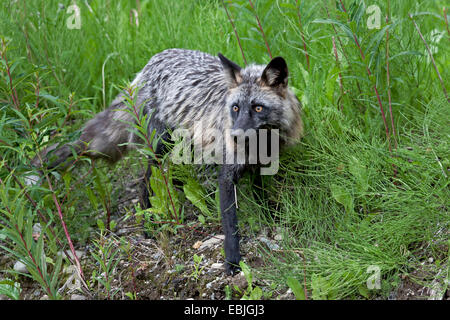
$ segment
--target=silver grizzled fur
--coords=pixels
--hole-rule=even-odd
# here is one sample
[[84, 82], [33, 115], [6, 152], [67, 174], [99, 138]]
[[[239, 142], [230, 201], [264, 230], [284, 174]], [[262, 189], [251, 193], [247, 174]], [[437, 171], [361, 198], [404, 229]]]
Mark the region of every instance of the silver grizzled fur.
[[[154, 129], [158, 135], [164, 136], [168, 129], [172, 130], [180, 128], [189, 130], [193, 136], [193, 144], [203, 149], [214, 148], [214, 142], [194, 134], [195, 128], [200, 125], [204, 131], [210, 128], [217, 129], [224, 133], [225, 145], [232, 146], [235, 139], [228, 134], [239, 123], [254, 124], [254, 126], [278, 129], [280, 137], [280, 147], [297, 142], [303, 132], [303, 126], [300, 114], [300, 103], [287, 84], [288, 72], [285, 60], [279, 57], [275, 58], [267, 65], [252, 65], [242, 68], [221, 55], [217, 57], [202, 52], [180, 49], [169, 49], [153, 56], [148, 63], [133, 81], [132, 85], [140, 88], [134, 98], [136, 106], [143, 106], [145, 114], [150, 114], [149, 137]], [[112, 103], [109, 108], [98, 114], [86, 124], [78, 141], [72, 144], [60, 146], [54, 145], [43, 151], [40, 157], [47, 161], [50, 168], [63, 163], [67, 165], [66, 159], [72, 155], [73, 149], [78, 153], [84, 150], [92, 158], [100, 157], [112, 162], [116, 161], [139, 140], [127, 128], [134, 120], [132, 115], [125, 111], [124, 93], [120, 93]], [[222, 217], [224, 230], [227, 273], [235, 272], [240, 259], [234, 193], [234, 185], [242, 175], [243, 166], [233, 165], [222, 165], [219, 181]], [[256, 121], [256, 116], [252, 121], [249, 111], [254, 105], [262, 105], [266, 108], [264, 117]], [[236, 104], [248, 108], [238, 118], [231, 108]], [[38, 156], [32, 163], [39, 167]], [[50, 153], [55, 160], [50, 161]], [[159, 146], [157, 152], [161, 152]]]

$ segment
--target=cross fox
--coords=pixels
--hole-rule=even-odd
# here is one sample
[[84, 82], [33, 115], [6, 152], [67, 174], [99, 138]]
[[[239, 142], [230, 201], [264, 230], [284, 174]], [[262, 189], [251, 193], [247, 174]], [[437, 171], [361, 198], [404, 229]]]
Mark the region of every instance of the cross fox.
[[[204, 132], [211, 128], [222, 133], [224, 158], [236, 152], [235, 146], [239, 137], [248, 130], [277, 130], [278, 141], [281, 148], [295, 143], [303, 135], [303, 123], [300, 115], [301, 105], [294, 93], [288, 87], [288, 69], [285, 60], [281, 57], [273, 58], [268, 65], [250, 65], [243, 68], [220, 54], [216, 57], [203, 52], [180, 49], [168, 49], [153, 56], [143, 70], [138, 73], [131, 86], [139, 87], [134, 96], [135, 104], [141, 108], [144, 115], [148, 115], [148, 136], [159, 137], [154, 153], [162, 155], [166, 152], [164, 140], [170, 140], [170, 132], [180, 127], [192, 133], [192, 146], [204, 150], [218, 147], [214, 140], [207, 136], [196, 134], [196, 129], [201, 127]], [[140, 139], [129, 127], [134, 121], [133, 115], [126, 111], [125, 95], [123, 91], [114, 99], [109, 108], [99, 113], [85, 125], [78, 141], [63, 145], [55, 144], [42, 151], [41, 155], [33, 160], [34, 165], [39, 166], [41, 158], [51, 168], [68, 163], [68, 159], [75, 153], [87, 155], [92, 158], [102, 158], [114, 163], [129, 150], [139, 144]], [[218, 180], [223, 231], [225, 235], [224, 245], [225, 255], [225, 270], [227, 274], [233, 274], [239, 270], [240, 253], [236, 211], [235, 186], [246, 170], [260, 166], [258, 162], [249, 165], [247, 157], [243, 162], [232, 161], [220, 162], [218, 176]], [[148, 185], [154, 160], [149, 159], [149, 166], [144, 179], [143, 198], [143, 207], [150, 207]], [[248, 150], [248, 140], [244, 150]]]

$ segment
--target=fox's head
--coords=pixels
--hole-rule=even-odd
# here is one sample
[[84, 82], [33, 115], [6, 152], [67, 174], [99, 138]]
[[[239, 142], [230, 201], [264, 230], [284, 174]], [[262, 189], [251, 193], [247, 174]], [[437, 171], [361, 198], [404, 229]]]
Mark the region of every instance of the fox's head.
[[262, 65], [252, 65], [242, 68], [219, 53], [219, 57], [223, 68], [228, 87], [228, 93], [225, 107], [229, 113], [231, 120], [231, 135], [236, 136], [249, 129], [280, 129], [280, 136], [296, 139], [300, 137], [302, 130], [302, 123], [300, 117], [300, 104], [297, 98], [294, 94], [288, 87], [288, 68], [285, 60], [281, 57], [273, 58], [266, 66]]

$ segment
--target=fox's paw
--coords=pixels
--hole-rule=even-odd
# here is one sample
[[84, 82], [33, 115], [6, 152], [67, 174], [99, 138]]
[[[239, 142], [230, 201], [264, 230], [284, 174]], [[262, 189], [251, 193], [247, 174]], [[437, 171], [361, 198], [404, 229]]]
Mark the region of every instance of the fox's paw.
[[233, 276], [237, 274], [241, 271], [241, 269], [238, 263], [232, 263], [227, 261], [224, 265], [225, 265], [225, 272], [228, 276], [229, 275]]

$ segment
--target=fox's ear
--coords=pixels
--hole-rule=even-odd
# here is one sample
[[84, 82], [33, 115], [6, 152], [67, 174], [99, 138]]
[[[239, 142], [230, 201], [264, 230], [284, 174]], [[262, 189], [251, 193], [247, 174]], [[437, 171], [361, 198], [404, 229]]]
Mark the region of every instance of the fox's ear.
[[219, 52], [218, 56], [222, 64], [226, 79], [228, 83], [230, 88], [236, 87], [242, 80], [241, 73], [240, 75], [241, 68], [240, 66], [228, 59], [220, 53]]
[[266, 67], [262, 73], [261, 80], [263, 84], [272, 87], [287, 87], [288, 81], [288, 70], [286, 62], [282, 57], [277, 57], [272, 59]]

